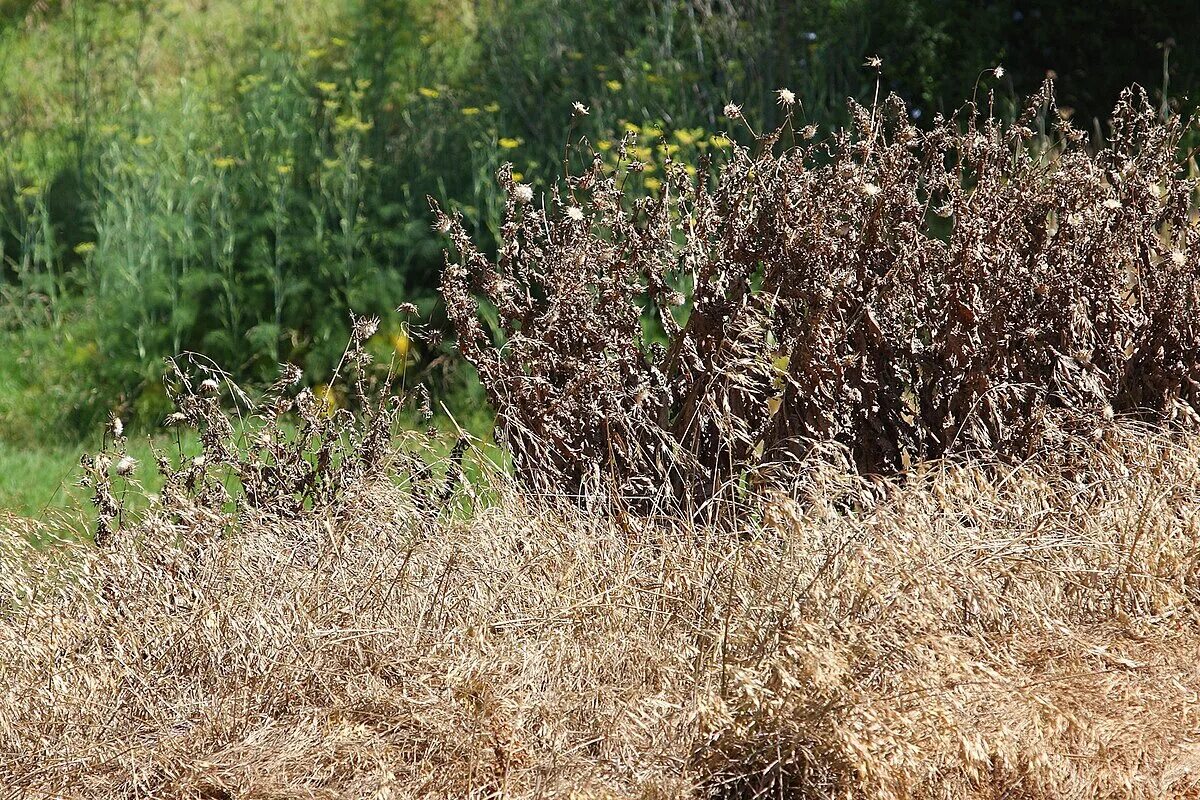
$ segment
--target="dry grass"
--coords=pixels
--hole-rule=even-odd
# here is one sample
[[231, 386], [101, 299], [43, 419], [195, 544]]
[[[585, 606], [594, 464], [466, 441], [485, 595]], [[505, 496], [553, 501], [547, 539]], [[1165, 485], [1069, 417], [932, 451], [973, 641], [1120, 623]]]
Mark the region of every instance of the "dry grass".
[[736, 531], [552, 507], [513, 490], [465, 520], [418, 512], [409, 493], [370, 477], [345, 487], [332, 503], [281, 517], [246, 506], [237, 522], [213, 510], [157, 511], [101, 548], [73, 541], [35, 551], [15, 529], [0, 544], [0, 795], [18, 797], [675, 797], [680, 795], [921, 798], [1200, 797], [1200, 619], [1200, 442], [1116, 428], [1083, 467], [932, 466], [890, 490], [822, 468], [808, 478], [806, 504], [776, 496]]

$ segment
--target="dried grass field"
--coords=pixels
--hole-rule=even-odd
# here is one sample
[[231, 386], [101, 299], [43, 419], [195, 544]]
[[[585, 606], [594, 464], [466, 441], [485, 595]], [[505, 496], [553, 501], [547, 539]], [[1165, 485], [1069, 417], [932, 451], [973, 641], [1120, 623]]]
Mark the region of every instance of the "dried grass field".
[[0, 550], [0, 666], [0, 783], [9, 797], [735, 797], [1035, 798], [1200, 797], [1200, 441], [1114, 427], [1075, 470], [936, 466], [888, 487], [824, 468], [810, 477], [808, 501], [764, 496], [760, 514], [732, 529], [596, 513], [533, 500], [514, 486], [502, 486], [470, 519], [418, 510], [410, 492], [367, 479], [327, 507], [291, 515], [247, 514], [236, 524], [210, 509], [151, 514], [115, 546], [101, 550], [74, 541], [34, 550], [12, 525]]

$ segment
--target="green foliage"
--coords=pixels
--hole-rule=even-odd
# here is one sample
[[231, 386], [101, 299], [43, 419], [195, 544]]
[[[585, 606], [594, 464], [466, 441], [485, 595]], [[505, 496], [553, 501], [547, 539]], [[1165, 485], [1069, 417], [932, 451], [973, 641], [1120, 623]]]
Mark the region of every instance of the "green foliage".
[[[613, 163], [621, 134], [637, 130], [644, 171], [622, 174], [632, 190], [655, 193], [668, 158], [697, 164], [697, 151], [728, 145], [723, 107], [730, 100], [754, 100], [743, 112], [761, 130], [782, 118], [772, 92], [786, 86], [800, 98], [796, 125], [845, 121], [844, 98], [874, 92], [875, 72], [861, 68], [866, 55], [884, 56], [884, 89], [896, 90], [925, 121], [971, 94], [982, 70], [1006, 63], [997, 111], [1055, 67], [1063, 79], [1058, 96], [1080, 116], [1108, 113], [1118, 88], [1133, 80], [1160, 87], [1164, 52], [1153, 44], [1174, 35], [1170, 89], [1183, 92], [1198, 79], [1186, 18], [1148, 0], [1113, 0], [1113, 17], [1052, 3], [909, 0], [830, 0], [801, 4], [762, 0], [733, 4], [672, 0], [583, 3], [566, 0], [318, 0], [304, 4], [274, 0], [122, 0], [113, 3], [9, 2], [0, 11], [0, 295], [8, 328], [67, 330], [82, 357], [72, 362], [66, 425], [91, 425], [112, 401], [151, 419], [164, 412], [163, 358], [185, 350], [201, 351], [250, 382], [272, 378], [277, 361], [295, 361], [317, 382], [330, 373], [341, 351], [351, 310], [384, 317], [383, 350], [401, 325], [391, 308], [414, 300], [441, 325], [433, 298], [442, 262], [440, 238], [430, 229], [427, 195], [453, 209], [486, 252], [496, 250], [503, 203], [494, 176], [504, 162], [513, 162], [516, 179], [545, 187], [562, 175], [573, 143], [585, 136]], [[404, 354], [441, 395], [461, 391], [471, 378], [437, 346]], [[1113, 39], [1113, 18], [1130, 28], [1119, 64], [1100, 57]], [[589, 112], [571, 117], [576, 101]]]

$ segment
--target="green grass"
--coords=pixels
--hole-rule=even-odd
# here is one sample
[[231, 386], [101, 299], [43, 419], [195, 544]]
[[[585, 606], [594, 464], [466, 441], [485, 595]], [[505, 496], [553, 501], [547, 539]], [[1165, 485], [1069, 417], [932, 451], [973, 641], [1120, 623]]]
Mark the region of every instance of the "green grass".
[[33, 448], [16, 446], [0, 441], [0, 509], [22, 517], [39, 518], [51, 509], [75, 507], [82, 499], [77, 488], [71, 485], [78, 476], [79, 451], [68, 447]]
[[[89, 493], [76, 485], [80, 473], [79, 460], [83, 452], [96, 452], [98, 443], [60, 444], [41, 446], [23, 446], [0, 442], [0, 510], [19, 516], [38, 519], [54, 512], [65, 512], [90, 516]], [[154, 461], [149, 441], [146, 437], [130, 438], [128, 453], [140, 462], [139, 483], [129, 485], [129, 495], [133, 509], [144, 504], [144, 494], [159, 491], [163, 482], [153, 467]], [[174, 448], [174, 442], [163, 438], [156, 443], [169, 452]]]

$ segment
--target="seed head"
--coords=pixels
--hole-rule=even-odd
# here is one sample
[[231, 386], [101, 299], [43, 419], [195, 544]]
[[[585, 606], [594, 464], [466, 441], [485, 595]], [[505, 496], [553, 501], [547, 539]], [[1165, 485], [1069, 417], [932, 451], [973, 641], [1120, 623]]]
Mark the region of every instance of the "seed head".
[[870, 197], [874, 197], [880, 194], [882, 190], [878, 185], [871, 183], [864, 183], [862, 186], [862, 191], [865, 196]]
[[1001, 65], [997, 65], [993, 71], [994, 76], [998, 79], [1003, 78], [1006, 73], [1005, 68]]
[[122, 420], [114, 414], [110, 418], [110, 430], [112, 435], [116, 440], [122, 437], [124, 428]]
[[786, 88], [782, 88], [776, 91], [778, 105], [788, 109], [796, 103], [796, 96], [792, 91]]
[[357, 342], [362, 342], [371, 338], [377, 331], [380, 324], [380, 318], [373, 316], [366, 316], [356, 319], [353, 324], [352, 333], [353, 339]]
[[1181, 250], [1176, 249], [1171, 252], [1171, 259], [1174, 264], [1179, 267], [1184, 267], [1187, 261], [1186, 256]]
[[205, 394], [214, 395], [218, 393], [219, 389], [219, 384], [214, 378], [208, 378], [200, 383], [201, 392]]
[[124, 477], [131, 476], [135, 471], [137, 467], [137, 461], [132, 457], [125, 455], [118, 460], [115, 469], [117, 475]]
[[589, 109], [580, 102], [577, 101], [572, 104], [573, 116], [586, 116], [590, 113]]
[[876, 69], [880, 69], [883, 63], [881, 58], [877, 55], [866, 58], [863, 66], [870, 67]]
[[584, 215], [582, 209], [577, 206], [572, 205], [566, 207], [565, 212], [568, 218], [576, 222], [582, 222], [584, 219]]
[[533, 191], [530, 185], [522, 183], [517, 183], [513, 189], [513, 196], [519, 203], [526, 204], [531, 203], [533, 199]]
[[297, 366], [291, 363], [282, 364], [279, 383], [284, 386], [291, 386], [298, 382], [302, 376], [302, 370]]
[[396, 309], [396, 313], [405, 315], [414, 316], [419, 315], [419, 310], [417, 306], [410, 302], [406, 302], [399, 305]]
[[732, 102], [728, 102], [723, 109], [723, 115], [730, 119], [738, 119], [742, 118], [742, 110], [740, 106]]

